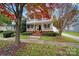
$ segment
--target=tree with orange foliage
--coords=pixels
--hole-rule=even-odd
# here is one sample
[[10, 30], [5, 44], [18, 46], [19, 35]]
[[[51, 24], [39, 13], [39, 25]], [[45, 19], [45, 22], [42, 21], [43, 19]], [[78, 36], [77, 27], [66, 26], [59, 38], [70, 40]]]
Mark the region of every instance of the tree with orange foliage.
[[[16, 40], [15, 41], [17, 44], [20, 43], [20, 30], [21, 20], [23, 11], [23, 7], [24, 8], [26, 4], [22, 3], [5, 3], [1, 4], [3, 9], [6, 10], [4, 14], [6, 14], [7, 11], [14, 14], [16, 19], [15, 18], [16, 28]], [[7, 16], [9, 16], [8, 14]], [[12, 18], [12, 17], [11, 16], [11, 18]]]

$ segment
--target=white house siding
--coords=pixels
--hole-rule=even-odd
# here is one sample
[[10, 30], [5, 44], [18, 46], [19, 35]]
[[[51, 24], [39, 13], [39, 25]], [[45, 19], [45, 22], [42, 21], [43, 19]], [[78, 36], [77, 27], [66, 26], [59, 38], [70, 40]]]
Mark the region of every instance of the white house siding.
[[14, 31], [14, 30], [13, 26], [0, 26], [0, 30], [3, 31], [9, 30]]
[[[33, 21], [27, 21], [26, 24], [29, 25], [27, 24], [31, 25], [32, 23], [33, 27], [34, 28], [26, 28], [27, 31], [35, 31], [37, 29], [38, 25], [37, 24], [41, 25], [41, 30], [44, 31], [51, 31], [58, 32], [57, 28], [53, 26], [53, 25], [52, 21], [47, 20], [41, 21], [35, 21], [31, 20]], [[49, 24], [51, 25], [47, 28], [44, 27], [45, 24]], [[36, 26], [35, 27], [35, 25], [36, 25]], [[26, 27], [27, 27], [27, 26], [26, 25]]]
[[[29, 25], [32, 24], [33, 25], [33, 28], [31, 28], [29, 29], [29, 28], [26, 28], [27, 31], [35, 31], [37, 29], [38, 25], [41, 25], [41, 29], [42, 31], [48, 31], [48, 29], [44, 28], [44, 24], [51, 24], [51, 20], [46, 20], [46, 19], [43, 19], [43, 20], [31, 19], [30, 21], [29, 20], [26, 22], [26, 24], [29, 24]], [[39, 24], [37, 25], [37, 24]], [[26, 27], [27, 27], [27, 26]], [[50, 28], [49, 28], [50, 29]], [[50, 31], [50, 30], [49, 30]]]

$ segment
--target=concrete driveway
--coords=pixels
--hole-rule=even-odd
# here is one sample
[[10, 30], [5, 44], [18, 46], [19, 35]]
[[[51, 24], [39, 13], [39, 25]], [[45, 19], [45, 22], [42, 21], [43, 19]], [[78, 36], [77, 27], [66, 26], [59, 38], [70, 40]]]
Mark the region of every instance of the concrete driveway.
[[79, 41], [79, 37], [77, 36], [72, 35], [68, 34], [62, 33], [63, 36], [69, 37], [75, 39]]

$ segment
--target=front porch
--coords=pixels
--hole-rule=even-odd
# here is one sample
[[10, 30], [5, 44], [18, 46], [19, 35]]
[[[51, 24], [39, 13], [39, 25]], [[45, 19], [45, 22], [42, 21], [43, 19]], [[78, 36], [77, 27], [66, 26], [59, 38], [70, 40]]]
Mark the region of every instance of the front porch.
[[27, 24], [26, 32], [27, 31], [34, 31], [32, 32], [39, 31], [51, 31], [52, 29], [51, 28], [51, 24], [47, 23], [49, 24]]

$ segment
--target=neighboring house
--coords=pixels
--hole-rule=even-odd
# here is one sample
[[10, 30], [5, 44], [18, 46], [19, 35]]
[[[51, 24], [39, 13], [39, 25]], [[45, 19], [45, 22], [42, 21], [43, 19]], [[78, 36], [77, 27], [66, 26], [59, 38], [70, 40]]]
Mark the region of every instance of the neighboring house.
[[79, 32], [79, 13], [76, 17], [78, 18], [75, 18], [75, 20], [72, 24], [65, 28], [66, 32], [67, 31]]
[[14, 26], [13, 22], [14, 23], [13, 21], [12, 24], [1, 23], [3, 24], [1, 25], [0, 26], [0, 31], [8, 31], [6, 30], [14, 31], [15, 30]]
[[14, 31], [14, 30], [13, 26], [9, 25], [2, 25], [4, 26], [0, 26], [0, 31], [8, 31], [6, 30]]
[[[12, 20], [11, 24], [8, 24], [4, 23], [0, 25], [0, 31], [9, 31], [7, 30], [11, 31], [15, 31], [15, 28], [16, 24], [14, 20]], [[27, 19], [24, 17], [22, 17], [22, 20]]]

